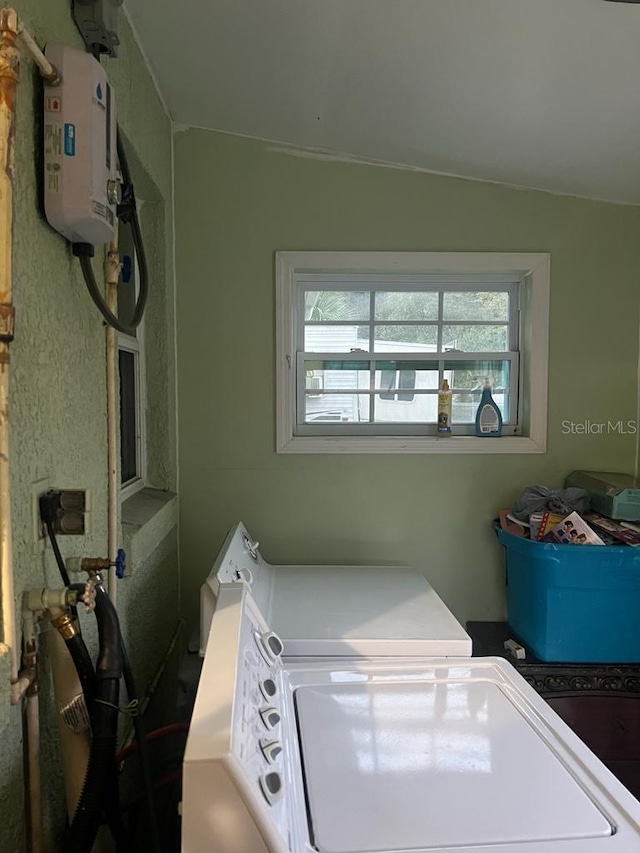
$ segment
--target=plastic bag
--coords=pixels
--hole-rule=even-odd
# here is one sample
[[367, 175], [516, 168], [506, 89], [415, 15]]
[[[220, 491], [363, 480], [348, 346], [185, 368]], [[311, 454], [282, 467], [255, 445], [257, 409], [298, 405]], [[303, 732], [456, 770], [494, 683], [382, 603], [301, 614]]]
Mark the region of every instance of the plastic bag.
[[582, 514], [590, 509], [590, 499], [588, 494], [585, 490], [574, 487], [557, 490], [550, 489], [544, 486], [529, 486], [512, 508], [511, 513], [517, 519], [528, 522], [531, 514], [535, 512], [548, 511], [567, 515], [574, 511]]

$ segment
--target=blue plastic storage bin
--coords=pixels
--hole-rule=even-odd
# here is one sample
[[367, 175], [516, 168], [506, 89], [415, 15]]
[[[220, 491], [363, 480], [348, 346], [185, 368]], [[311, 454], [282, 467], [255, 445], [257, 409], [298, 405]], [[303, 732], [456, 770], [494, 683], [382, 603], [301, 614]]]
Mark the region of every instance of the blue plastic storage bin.
[[497, 535], [506, 550], [506, 590], [508, 623], [515, 637], [538, 658], [545, 661], [592, 663], [619, 663], [640, 662], [640, 548], [625, 546], [564, 545], [531, 541], [505, 532], [496, 526]]

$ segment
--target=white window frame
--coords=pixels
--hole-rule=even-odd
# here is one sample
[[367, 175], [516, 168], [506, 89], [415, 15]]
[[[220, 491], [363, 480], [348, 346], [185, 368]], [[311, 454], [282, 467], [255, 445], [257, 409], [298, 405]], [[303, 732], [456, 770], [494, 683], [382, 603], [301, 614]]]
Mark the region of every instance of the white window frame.
[[[134, 361], [136, 413], [136, 472], [135, 476], [120, 486], [120, 498], [122, 502], [146, 486], [147, 458], [146, 423], [147, 399], [147, 389], [144, 338], [144, 318], [136, 329], [136, 337], [117, 332], [117, 359], [121, 350], [134, 354]], [[135, 273], [136, 301], [139, 293], [139, 269], [136, 255], [134, 250], [133, 262]], [[121, 459], [121, 450], [119, 450], [119, 459]]]
[[[277, 453], [546, 453], [550, 255], [545, 253], [433, 253], [411, 252], [277, 252], [276, 257], [276, 429]], [[322, 273], [352, 276], [382, 274], [397, 277], [440, 275], [470, 277], [505, 276], [519, 281], [521, 310], [519, 336], [521, 355], [519, 362], [519, 386], [522, 390], [519, 415], [522, 434], [488, 438], [466, 435], [446, 436], [379, 434], [387, 430], [377, 430], [375, 435], [336, 434], [329, 424], [323, 435], [297, 434], [296, 396], [298, 392], [299, 372], [297, 350], [300, 326], [299, 280]]]
[[[445, 368], [444, 363], [500, 361], [509, 362], [509, 401], [518, 401], [519, 365], [519, 306], [520, 282], [512, 275], [470, 276], [451, 276], [424, 274], [417, 276], [375, 276], [370, 272], [363, 275], [324, 272], [311, 274], [297, 271], [295, 275], [296, 289], [295, 326], [296, 354], [296, 391], [297, 411], [295, 435], [399, 435], [436, 435], [436, 423], [412, 422], [385, 423], [360, 421], [340, 424], [323, 422], [309, 423], [299, 402], [306, 396], [306, 370], [309, 363], [335, 360], [350, 363], [368, 362], [367, 373], [378, 372], [378, 363], [399, 360], [405, 365], [431, 362], [437, 366], [439, 377], [438, 388], [450, 368]], [[305, 332], [310, 326], [353, 327], [369, 327], [369, 335], [379, 322], [374, 319], [374, 293], [381, 290], [385, 292], [411, 291], [435, 293], [438, 297], [438, 318], [424, 321], [406, 320], [387, 321], [395, 324], [429, 326], [437, 330], [438, 342], [437, 352], [346, 352], [318, 351], [302, 352], [298, 343], [305, 341]], [[500, 352], [444, 352], [443, 327], [450, 324], [443, 318], [443, 294], [448, 293], [474, 291], [505, 293], [509, 294], [509, 314], [507, 320], [457, 321], [461, 325], [505, 325], [508, 329], [508, 349]], [[355, 291], [361, 289], [369, 292], [370, 308], [368, 320], [309, 321], [305, 319], [305, 295], [319, 288], [323, 291]], [[517, 406], [510, 405], [509, 419], [503, 423], [503, 435], [516, 435], [519, 420]], [[456, 425], [456, 435], [475, 435], [474, 423]], [[370, 405], [374, 410], [378, 393], [362, 389], [370, 399]], [[421, 397], [425, 390], [414, 389], [414, 394]], [[436, 396], [437, 389], [425, 392]], [[343, 399], [352, 397], [351, 391]], [[403, 393], [399, 387], [394, 393]]]

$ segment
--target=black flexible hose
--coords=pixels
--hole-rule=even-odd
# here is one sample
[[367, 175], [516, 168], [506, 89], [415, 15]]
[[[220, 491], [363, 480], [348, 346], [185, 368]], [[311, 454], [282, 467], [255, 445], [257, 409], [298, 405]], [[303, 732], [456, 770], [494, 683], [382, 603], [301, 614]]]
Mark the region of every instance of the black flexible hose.
[[[119, 683], [122, 673], [123, 662], [121, 650], [120, 632], [117, 614], [103, 587], [99, 585], [96, 589], [96, 604], [95, 611], [97, 619], [100, 651], [96, 665], [96, 682], [94, 699], [91, 705], [91, 721], [92, 739], [88, 766], [82, 793], [71, 824], [66, 849], [73, 853], [89, 853], [95, 839], [101, 820], [107, 797], [117, 796], [117, 785], [114, 791], [115, 763], [119, 704]], [[109, 814], [120, 813], [117, 801], [109, 805]]]
[[93, 245], [84, 243], [74, 243], [72, 247], [74, 252], [79, 258], [86, 285], [92, 299], [107, 323], [120, 332], [131, 336], [135, 334], [135, 330], [142, 320], [148, 296], [149, 286], [149, 279], [148, 268], [140, 225], [136, 207], [128, 162], [119, 129], [117, 136], [117, 151], [124, 183], [130, 190], [129, 196], [131, 203], [127, 210], [127, 217], [130, 221], [140, 276], [140, 288], [133, 315], [129, 324], [123, 323], [111, 310], [107, 304], [96, 280], [91, 261], [94, 253]]
[[[145, 805], [147, 810], [149, 823], [149, 838], [150, 850], [154, 853], [161, 853], [162, 849], [159, 833], [153, 783], [147, 734], [142, 717], [136, 714], [133, 718], [134, 731], [138, 744], [139, 757], [143, 783]], [[132, 670], [122, 635], [120, 635], [121, 647], [123, 662], [123, 674], [129, 702], [140, 702], [137, 692]]]
[[120, 804], [119, 789], [117, 770], [114, 764], [114, 772], [108, 774], [108, 786], [104, 806], [105, 816], [110, 830], [116, 846], [116, 853], [133, 853], [134, 848], [129, 838], [125, 828]]
[[[129, 701], [138, 703], [139, 699], [131, 666], [115, 609], [103, 586], [96, 586], [96, 615], [98, 623], [100, 650], [97, 678], [87, 648], [80, 634], [66, 642], [77, 671], [84, 693], [86, 703], [92, 717], [92, 737], [93, 723], [94, 699], [101, 700], [100, 681], [105, 673], [105, 667], [110, 660], [116, 658], [115, 671], [123, 673]], [[141, 716], [133, 715], [134, 732], [139, 745], [139, 757], [143, 781], [145, 801], [148, 813], [151, 851], [161, 853], [162, 849], [159, 833], [149, 752], [144, 725]], [[105, 810], [109, 825], [119, 850], [126, 849], [126, 840], [118, 800], [118, 790], [115, 760], [115, 744], [114, 740], [113, 773], [101, 769], [101, 773], [110, 776]], [[71, 586], [52, 523], [48, 518], [45, 522], [60, 573], [66, 586]], [[113, 654], [113, 635], [117, 636], [119, 657]], [[85, 782], [86, 787], [91, 765], [90, 761]], [[101, 704], [99, 700], [96, 705], [99, 711]]]
[[82, 688], [87, 708], [90, 713], [95, 693], [95, 671], [87, 648], [81, 635], [79, 634], [65, 640], [66, 645], [75, 666]]
[[[125, 665], [128, 667], [117, 611], [104, 588], [101, 584], [96, 587], [96, 615], [101, 617], [98, 623], [101, 657], [98, 662], [97, 669], [104, 667], [103, 671], [111, 674], [116, 670], [122, 675]], [[105, 770], [107, 776], [106, 785], [106, 795], [103, 805], [108, 824], [116, 843], [118, 853], [130, 849], [123, 821], [120, 807], [118, 779], [114, 753], [112, 757], [111, 766]], [[104, 633], [99, 629], [102, 621]], [[102, 641], [108, 637], [108, 643]]]
[[111, 792], [111, 777], [115, 760], [117, 735], [119, 684], [119, 678], [106, 678], [98, 681], [92, 712], [92, 736], [88, 766], [82, 791], [72, 822], [64, 849], [70, 853], [90, 853], [98, 831], [106, 798]]
[[[128, 161], [119, 128], [117, 128], [117, 153], [124, 183], [129, 190], [130, 204], [126, 217], [131, 223], [132, 234], [140, 276], [140, 287], [138, 299], [135, 307], [131, 323], [135, 328], [140, 322], [145, 310], [149, 287], [149, 273], [143, 239], [138, 216], [135, 195]], [[125, 214], [119, 212], [119, 216], [125, 221]]]
[[43, 513], [44, 506], [41, 500], [40, 507], [41, 517], [48, 536], [60, 575], [65, 587], [71, 586], [71, 582], [62, 556], [57, 541], [53, 525], [53, 519], [50, 517], [45, 517]]
[[99, 655], [96, 664], [96, 677], [105, 679], [122, 677], [123, 661], [121, 646], [120, 628], [117, 613], [109, 597], [101, 583], [95, 586], [96, 592], [95, 612], [98, 626], [99, 646]]

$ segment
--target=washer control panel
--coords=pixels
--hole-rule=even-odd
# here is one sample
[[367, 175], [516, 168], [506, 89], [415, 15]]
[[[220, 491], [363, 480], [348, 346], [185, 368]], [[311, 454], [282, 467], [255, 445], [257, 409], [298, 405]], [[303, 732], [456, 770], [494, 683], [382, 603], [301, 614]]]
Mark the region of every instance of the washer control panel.
[[268, 604], [270, 596], [271, 576], [271, 567], [264, 560], [259, 550], [259, 543], [253, 539], [242, 523], [238, 523], [229, 532], [212, 568], [210, 573], [200, 590], [200, 654], [204, 656], [207, 644], [211, 623], [216, 607], [216, 601], [221, 584], [240, 584], [249, 590], [259, 609], [268, 620]]
[[242, 524], [238, 524], [230, 532], [212, 570], [219, 583], [226, 583], [245, 582], [250, 588], [263, 571], [264, 561], [259, 550], [259, 543], [254, 541]]
[[[297, 801], [296, 765], [297, 756], [296, 729], [288, 693], [288, 674], [282, 664], [283, 642], [271, 629], [246, 583], [220, 584], [207, 635], [203, 665], [186, 745], [183, 773], [183, 850], [225, 853], [254, 850], [276, 850], [280, 853], [292, 849], [294, 805]], [[267, 845], [256, 847], [256, 837], [262, 837]]]
[[283, 643], [276, 633], [269, 630], [251, 604], [251, 598], [245, 596], [240, 637], [234, 711], [232, 750], [241, 762], [248, 778], [269, 810], [270, 816], [278, 825], [282, 835], [287, 838], [286, 789], [283, 765], [286, 755], [286, 735], [283, 731], [281, 685]]

